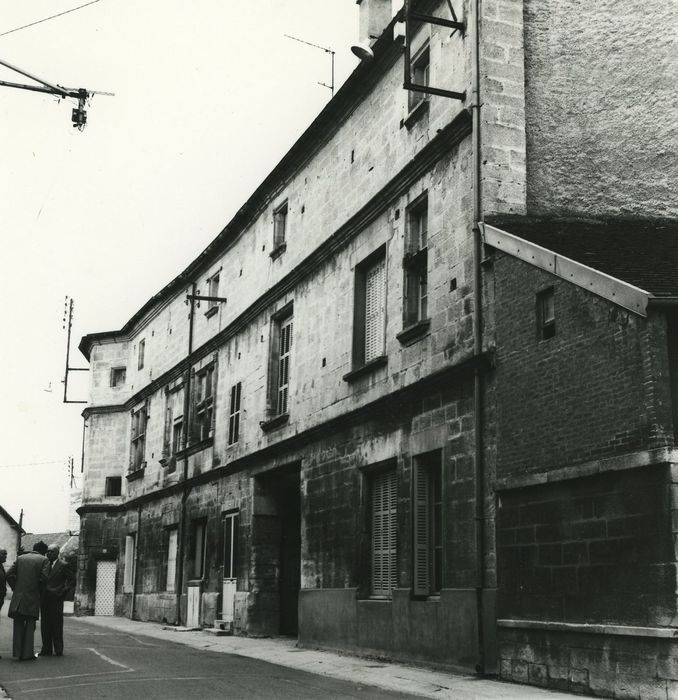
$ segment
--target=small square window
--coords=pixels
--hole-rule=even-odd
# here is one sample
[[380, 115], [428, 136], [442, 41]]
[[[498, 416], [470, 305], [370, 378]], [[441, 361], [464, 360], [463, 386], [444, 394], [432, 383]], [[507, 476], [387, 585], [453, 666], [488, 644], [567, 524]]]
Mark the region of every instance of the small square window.
[[115, 477], [106, 477], [105, 486], [105, 496], [110, 497], [115, 497], [121, 495], [121, 489], [122, 479], [119, 475]]
[[547, 340], [553, 338], [556, 333], [555, 306], [554, 303], [554, 289], [551, 287], [537, 294], [537, 312], [538, 338], [541, 340]]
[[126, 367], [115, 367], [111, 368], [110, 379], [110, 387], [118, 387], [124, 385], [126, 380]]

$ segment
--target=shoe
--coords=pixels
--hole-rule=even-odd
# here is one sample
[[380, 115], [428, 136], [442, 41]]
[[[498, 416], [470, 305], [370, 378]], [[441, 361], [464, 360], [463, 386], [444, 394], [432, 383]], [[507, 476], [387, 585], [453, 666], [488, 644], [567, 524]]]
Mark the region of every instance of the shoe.
[[61, 657], [63, 656], [63, 652], [57, 652], [54, 656]]
[[52, 656], [52, 653], [50, 652], [41, 652], [43, 651], [39, 652], [37, 656], [41, 657], [48, 656]]

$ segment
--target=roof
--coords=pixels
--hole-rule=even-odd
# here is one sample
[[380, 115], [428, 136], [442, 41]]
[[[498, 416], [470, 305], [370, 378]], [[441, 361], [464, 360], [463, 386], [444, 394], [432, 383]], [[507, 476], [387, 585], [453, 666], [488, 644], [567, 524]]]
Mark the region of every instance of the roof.
[[492, 225], [561, 255], [646, 291], [657, 298], [678, 297], [678, 220], [642, 220], [620, 219], [593, 220], [587, 219], [535, 219], [527, 217], [500, 217], [487, 221]]
[[18, 522], [0, 505], [0, 517], [4, 518], [9, 524], [13, 529], [19, 530], [20, 526]]
[[46, 545], [57, 544], [61, 548], [71, 539], [72, 535], [70, 531], [64, 531], [66, 532], [48, 533], [28, 533], [22, 536], [21, 543], [25, 551], [31, 551], [36, 543], [40, 541], [44, 542]]

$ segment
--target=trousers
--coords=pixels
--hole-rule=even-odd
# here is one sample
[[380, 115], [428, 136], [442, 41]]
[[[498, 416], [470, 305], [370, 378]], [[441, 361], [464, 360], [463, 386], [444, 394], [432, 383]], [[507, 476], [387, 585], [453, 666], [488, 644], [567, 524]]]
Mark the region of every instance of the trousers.
[[13, 637], [13, 657], [20, 659], [25, 660], [34, 658], [34, 635], [36, 623], [36, 618], [24, 615], [16, 612], [14, 616]]

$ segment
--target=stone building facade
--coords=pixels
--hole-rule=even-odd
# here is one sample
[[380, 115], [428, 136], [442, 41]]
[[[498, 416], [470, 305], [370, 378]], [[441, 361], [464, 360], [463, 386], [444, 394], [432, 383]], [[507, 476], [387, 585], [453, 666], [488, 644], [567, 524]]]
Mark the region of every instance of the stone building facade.
[[[502, 0], [449, 2], [410, 3], [394, 17], [387, 0], [360, 0], [361, 25], [371, 49], [351, 77], [214, 241], [119, 330], [87, 335], [79, 345], [92, 370], [87, 409], [77, 608], [81, 614], [105, 613], [179, 624], [228, 627], [238, 634], [293, 634], [300, 643], [490, 673], [521, 682], [631, 697], [650, 684], [662, 698], [677, 690], [678, 676], [671, 664], [676, 605], [673, 530], [677, 380], [675, 203], [669, 195], [678, 173], [667, 153], [676, 145], [677, 106], [660, 78], [652, 86], [664, 120], [636, 108], [627, 131], [625, 106], [643, 77], [626, 63], [633, 47], [620, 47], [619, 71], [607, 70], [590, 44], [618, 47], [613, 3], [597, 3], [574, 17], [558, 3]], [[675, 58], [661, 34], [650, 48], [667, 71]], [[431, 87], [432, 93], [403, 90], [403, 64], [409, 54], [411, 81]], [[635, 146], [634, 133], [651, 134], [657, 158]], [[646, 8], [667, 26], [673, 18], [659, 1]], [[622, 239], [636, 250], [632, 266], [620, 255]]]

